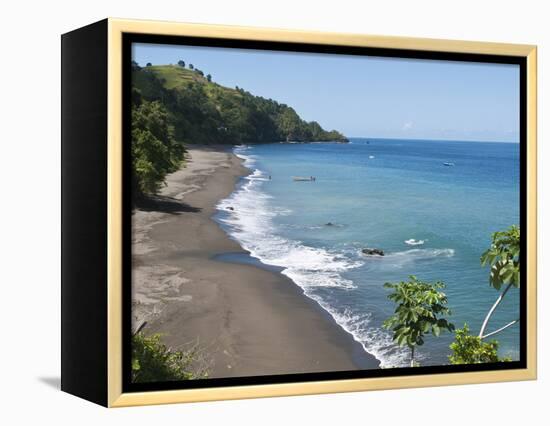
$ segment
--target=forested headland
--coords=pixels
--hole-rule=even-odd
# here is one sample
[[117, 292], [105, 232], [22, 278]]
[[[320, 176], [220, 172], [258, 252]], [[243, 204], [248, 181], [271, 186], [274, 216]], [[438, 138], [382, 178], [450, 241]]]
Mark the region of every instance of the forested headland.
[[154, 193], [160, 188], [166, 175], [178, 169], [183, 161], [186, 144], [226, 145], [284, 142], [330, 142], [348, 142], [347, 138], [337, 130], [325, 131], [318, 122], [302, 120], [292, 107], [274, 100], [256, 96], [240, 87], [228, 88], [214, 82], [212, 76], [181, 60], [177, 65], [141, 66], [133, 61], [131, 74], [132, 82], [132, 158], [135, 186], [139, 194]]

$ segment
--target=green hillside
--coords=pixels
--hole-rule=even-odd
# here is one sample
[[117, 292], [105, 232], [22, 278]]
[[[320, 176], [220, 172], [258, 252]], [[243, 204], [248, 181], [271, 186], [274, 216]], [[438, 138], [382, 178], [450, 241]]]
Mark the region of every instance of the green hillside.
[[336, 131], [326, 131], [316, 122], [307, 122], [301, 119], [291, 107], [273, 100], [254, 95], [241, 88], [228, 88], [213, 82], [209, 75], [195, 68], [191, 69], [178, 65], [168, 65], [140, 67], [134, 63], [132, 74], [132, 83], [134, 90], [134, 96], [146, 101], [159, 101], [167, 110], [174, 132], [174, 136], [177, 141], [187, 143], [220, 144], [263, 143], [269, 142], [290, 141], [306, 142], [313, 141], [330, 141], [347, 142], [345, 136]]
[[184, 158], [185, 146], [191, 144], [248, 144], [290, 141], [304, 142], [315, 141], [329, 141], [348, 142], [344, 135], [336, 131], [326, 131], [316, 122], [306, 122], [290, 107], [273, 100], [255, 96], [241, 88], [228, 88], [213, 82], [211, 76], [197, 69], [176, 65], [152, 66], [141, 67], [133, 62], [132, 67], [132, 163], [134, 190], [138, 198], [143, 195], [156, 193], [163, 183], [167, 174], [177, 170]]

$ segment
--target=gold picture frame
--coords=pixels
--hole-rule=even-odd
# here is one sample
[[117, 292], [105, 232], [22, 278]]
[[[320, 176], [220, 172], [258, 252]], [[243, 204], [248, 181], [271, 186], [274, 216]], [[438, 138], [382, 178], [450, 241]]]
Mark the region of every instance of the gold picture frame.
[[[283, 396], [466, 384], [537, 379], [537, 289], [537, 141], [537, 46], [527, 45], [399, 37], [333, 33], [216, 25], [192, 24], [119, 19], [110, 18], [105, 21], [107, 53], [107, 147], [106, 239], [107, 245], [106, 270], [107, 278], [106, 313], [106, 405], [111, 407]], [[526, 329], [526, 368], [500, 370], [431, 374], [300, 382], [175, 390], [123, 392], [123, 320], [122, 316], [123, 294], [122, 269], [123, 255], [123, 144], [123, 34], [199, 37], [219, 39], [275, 42], [370, 48], [510, 56], [524, 58], [526, 62], [526, 94], [527, 100], [526, 123], [527, 232]]]

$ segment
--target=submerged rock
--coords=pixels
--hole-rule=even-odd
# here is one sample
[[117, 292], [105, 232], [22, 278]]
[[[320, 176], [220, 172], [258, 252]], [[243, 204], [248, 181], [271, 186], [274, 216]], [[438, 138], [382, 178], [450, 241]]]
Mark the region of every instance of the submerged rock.
[[362, 253], [366, 255], [373, 256], [371, 255], [383, 256], [385, 255], [384, 251], [382, 249], [374, 248], [364, 248], [363, 250], [362, 248]]

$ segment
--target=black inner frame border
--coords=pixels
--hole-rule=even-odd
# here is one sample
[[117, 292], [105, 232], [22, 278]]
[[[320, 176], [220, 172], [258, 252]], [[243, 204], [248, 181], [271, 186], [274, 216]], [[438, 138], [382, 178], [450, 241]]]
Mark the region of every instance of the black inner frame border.
[[[181, 36], [122, 33], [122, 119], [123, 133], [122, 190], [122, 293], [122, 375], [122, 392], [134, 392], [240, 386], [307, 382], [404, 376], [520, 369], [527, 369], [527, 239], [526, 235], [527, 225], [527, 57], [417, 50], [331, 45], [287, 42]], [[418, 59], [518, 65], [520, 70], [520, 192], [521, 263], [523, 267], [520, 273], [520, 361], [486, 364], [426, 366], [370, 370], [361, 370], [272, 375], [228, 378], [213, 378], [184, 381], [140, 383], [131, 383], [131, 278], [132, 262], [131, 255], [132, 213], [131, 174], [130, 170], [131, 158], [131, 48], [133, 43], [142, 43], [204, 47], [217, 47], [256, 50], [349, 55], [406, 59]]]

